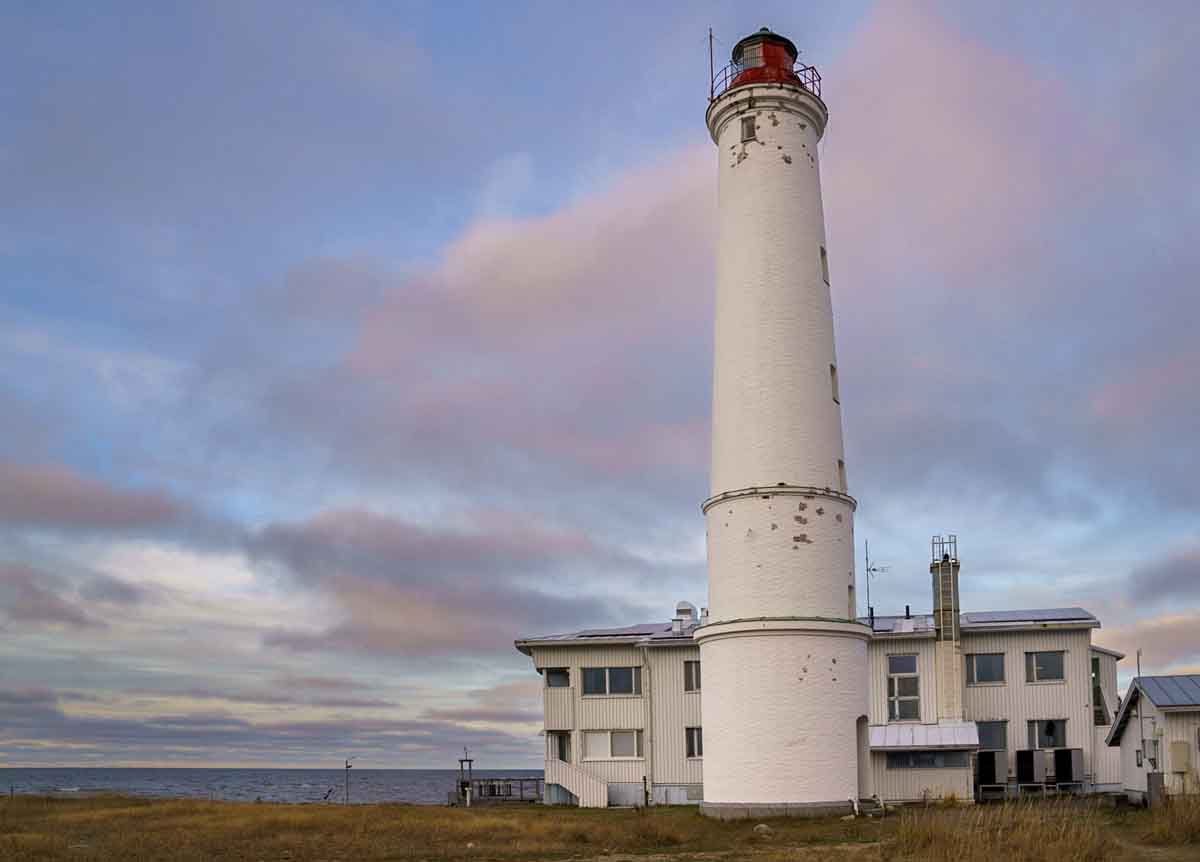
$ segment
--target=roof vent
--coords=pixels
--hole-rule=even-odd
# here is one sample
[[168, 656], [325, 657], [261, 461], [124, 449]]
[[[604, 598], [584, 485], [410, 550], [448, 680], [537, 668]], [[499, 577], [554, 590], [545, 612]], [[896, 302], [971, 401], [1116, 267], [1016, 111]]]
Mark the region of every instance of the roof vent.
[[683, 629], [683, 621], [680, 617], [676, 616], [672, 621], [672, 632], [675, 634], [681, 634]]
[[697, 609], [695, 605], [686, 601], [679, 601], [676, 606], [675, 611], [675, 615], [687, 623], [695, 623], [698, 619]]

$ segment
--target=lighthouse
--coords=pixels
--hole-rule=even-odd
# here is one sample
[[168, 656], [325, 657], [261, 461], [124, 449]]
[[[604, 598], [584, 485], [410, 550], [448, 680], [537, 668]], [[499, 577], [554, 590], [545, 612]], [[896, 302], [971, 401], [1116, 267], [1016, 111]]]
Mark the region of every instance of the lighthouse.
[[719, 157], [719, 237], [715, 315], [711, 495], [702, 505], [706, 517], [710, 613], [697, 633], [705, 682], [702, 710], [705, 752], [703, 812], [713, 816], [815, 815], [846, 811], [859, 796], [859, 772], [867, 768], [867, 644], [871, 630], [856, 620], [853, 521], [857, 501], [848, 493], [832, 310], [834, 288], [824, 226], [818, 146], [829, 118], [816, 69], [799, 65], [792, 41], [764, 28], [734, 45], [731, 64], [715, 78], [706, 120]]

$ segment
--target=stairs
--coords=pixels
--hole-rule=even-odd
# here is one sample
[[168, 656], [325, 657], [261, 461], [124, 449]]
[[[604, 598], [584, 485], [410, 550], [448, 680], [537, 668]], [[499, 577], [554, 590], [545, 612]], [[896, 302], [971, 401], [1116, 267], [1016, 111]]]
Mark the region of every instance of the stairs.
[[545, 761], [544, 778], [546, 785], [557, 784], [576, 797], [579, 807], [608, 807], [608, 787], [607, 783], [577, 766], [556, 759]]

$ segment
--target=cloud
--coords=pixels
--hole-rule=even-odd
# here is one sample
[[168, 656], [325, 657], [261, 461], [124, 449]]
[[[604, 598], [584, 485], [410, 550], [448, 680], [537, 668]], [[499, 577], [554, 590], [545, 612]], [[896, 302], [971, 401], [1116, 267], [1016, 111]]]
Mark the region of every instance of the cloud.
[[0, 523], [60, 529], [115, 530], [164, 526], [179, 519], [187, 510], [181, 503], [162, 493], [118, 489], [60, 465], [24, 465], [9, 461], [0, 461]]
[[543, 685], [541, 677], [497, 684], [485, 689], [477, 689], [468, 693], [470, 706], [431, 709], [424, 711], [423, 717], [435, 720], [447, 720], [467, 723], [502, 724], [539, 724], [543, 718], [541, 698]]
[[1182, 664], [1200, 660], [1200, 642], [1195, 633], [1200, 630], [1200, 611], [1188, 609], [1144, 619], [1125, 626], [1106, 629], [1103, 639], [1105, 646], [1120, 651], [1133, 658], [1141, 648], [1143, 672], [1147, 674], [1162, 673]]
[[1184, 547], [1161, 559], [1147, 563], [1134, 571], [1129, 583], [1131, 596], [1141, 601], [1185, 600], [1200, 598], [1200, 546]]
[[[489, 510], [473, 512], [457, 521], [447, 518], [435, 524], [419, 524], [362, 510], [338, 510], [323, 513], [305, 522], [272, 525], [259, 532], [248, 545], [254, 561], [275, 566], [333, 599], [343, 620], [318, 631], [281, 628], [266, 635], [265, 644], [302, 651], [335, 650], [388, 654], [421, 655], [492, 651], [523, 633], [549, 626], [572, 626], [597, 615], [595, 600], [538, 580], [576, 570], [626, 569], [640, 565], [626, 555], [601, 547], [581, 531], [552, 528], [534, 518]], [[622, 602], [612, 602], [601, 612], [608, 617], [628, 607]]]
[[11, 626], [24, 628], [29, 626], [46, 624], [73, 629], [101, 628], [103, 623], [86, 612], [75, 602], [63, 597], [59, 592], [62, 587], [61, 581], [52, 575], [21, 564], [0, 561], [0, 612]]

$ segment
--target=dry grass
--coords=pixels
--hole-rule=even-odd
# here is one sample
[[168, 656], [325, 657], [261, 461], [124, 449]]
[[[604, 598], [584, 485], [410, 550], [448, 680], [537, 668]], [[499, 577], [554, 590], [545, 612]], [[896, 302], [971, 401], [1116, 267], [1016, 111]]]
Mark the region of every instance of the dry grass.
[[1014, 862], [1035, 862], [1040, 859], [1061, 862], [1101, 862], [1116, 858], [1117, 846], [1109, 827], [1109, 819], [1096, 805], [1083, 802], [1038, 802], [972, 806], [941, 806], [900, 812], [895, 840], [885, 847], [885, 857], [895, 859], [918, 859], [933, 862], [973, 862], [979, 860]]
[[695, 808], [671, 807], [646, 812], [533, 807], [460, 809], [426, 806], [380, 805], [363, 806], [254, 804], [175, 800], [154, 801], [104, 796], [72, 799], [25, 797], [0, 801], [0, 860], [121, 860], [125, 862], [225, 860], [256, 862], [365, 862], [369, 860], [516, 860], [612, 857], [616, 854], [678, 859], [725, 859], [802, 847], [867, 846], [873, 851], [889, 826], [870, 820], [772, 821], [772, 834], [766, 840], [753, 833], [754, 822], [723, 823], [702, 817]]
[[1192, 795], [1171, 797], [1166, 804], [1140, 814], [1140, 838], [1147, 843], [1157, 845], [1200, 845], [1200, 795]]

